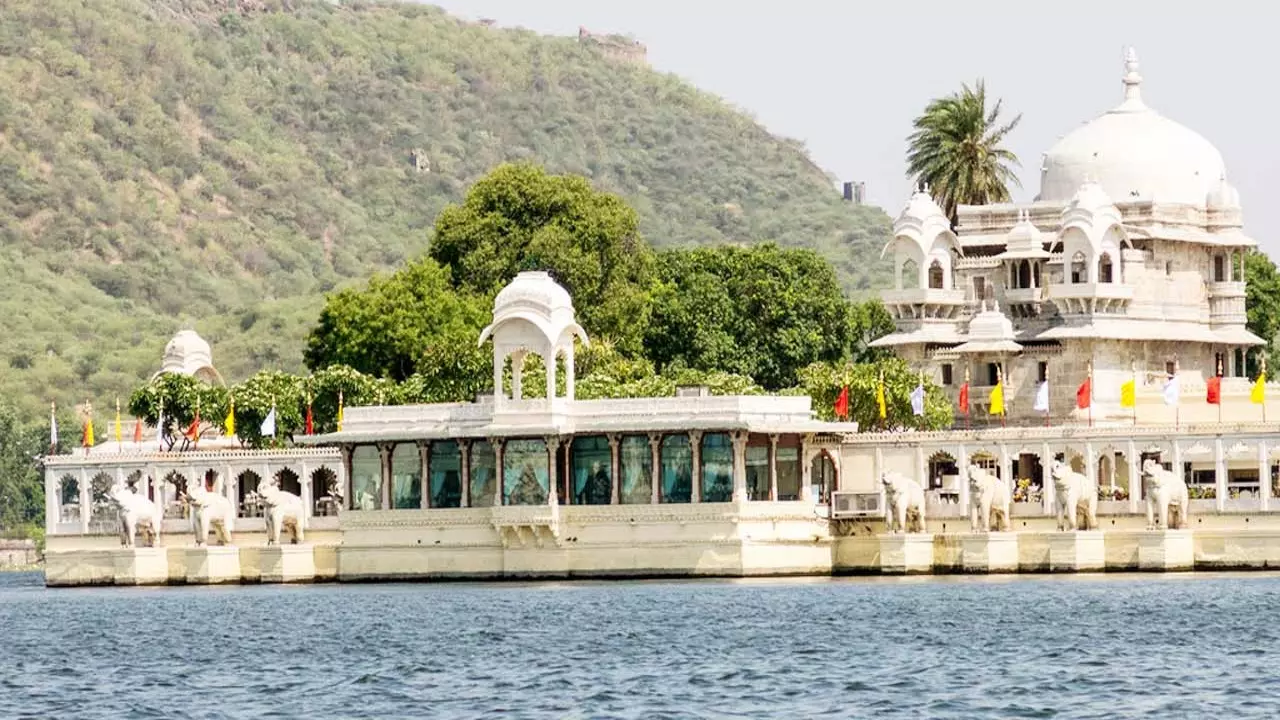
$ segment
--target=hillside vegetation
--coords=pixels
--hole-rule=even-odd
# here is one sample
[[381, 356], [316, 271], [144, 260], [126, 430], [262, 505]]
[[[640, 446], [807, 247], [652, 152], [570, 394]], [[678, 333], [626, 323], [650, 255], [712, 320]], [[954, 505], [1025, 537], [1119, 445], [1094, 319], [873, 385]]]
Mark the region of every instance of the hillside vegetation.
[[325, 293], [423, 254], [435, 216], [482, 174], [505, 160], [533, 160], [556, 172], [580, 173], [600, 189], [618, 193], [639, 211], [641, 234], [655, 247], [768, 241], [812, 247], [831, 260], [844, 287], [852, 293], [875, 284], [884, 270], [877, 257], [889, 224], [882, 211], [846, 205], [798, 144], [772, 137], [751, 118], [670, 75], [607, 60], [573, 39], [468, 24], [429, 6], [305, 0], [4, 0], [0, 28], [0, 356], [0, 390], [30, 414], [53, 398], [106, 405], [156, 368], [163, 342], [182, 325], [192, 326], [213, 343], [216, 362], [230, 381], [264, 368], [301, 369], [304, 337], [317, 318]]

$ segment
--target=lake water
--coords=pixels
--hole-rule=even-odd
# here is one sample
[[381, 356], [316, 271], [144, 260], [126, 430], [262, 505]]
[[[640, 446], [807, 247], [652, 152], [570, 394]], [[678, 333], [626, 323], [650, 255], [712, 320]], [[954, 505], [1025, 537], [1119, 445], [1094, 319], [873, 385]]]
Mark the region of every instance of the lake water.
[[0, 717], [79, 718], [401, 718], [811, 718], [1089, 718], [1164, 717], [1275, 718], [1280, 711], [1280, 577], [1268, 575], [1131, 575], [1113, 576], [499, 584], [340, 585], [45, 590], [40, 574], [0, 574]]

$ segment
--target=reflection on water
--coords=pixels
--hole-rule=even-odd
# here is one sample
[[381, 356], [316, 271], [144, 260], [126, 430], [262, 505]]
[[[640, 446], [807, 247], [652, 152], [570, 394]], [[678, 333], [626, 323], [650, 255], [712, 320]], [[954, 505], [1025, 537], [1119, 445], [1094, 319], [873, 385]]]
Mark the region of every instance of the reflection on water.
[[278, 586], [45, 590], [37, 573], [0, 576], [0, 717], [129, 717], [567, 718], [758, 717], [1112, 718], [1141, 716], [1271, 718], [1280, 702], [1280, 652], [1277, 648], [1280, 576], [1200, 574], [762, 580]]

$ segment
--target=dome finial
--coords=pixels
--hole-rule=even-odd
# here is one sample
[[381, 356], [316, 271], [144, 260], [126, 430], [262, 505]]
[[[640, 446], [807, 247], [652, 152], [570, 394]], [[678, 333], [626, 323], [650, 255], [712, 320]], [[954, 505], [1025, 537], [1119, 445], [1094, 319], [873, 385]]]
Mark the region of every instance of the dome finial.
[[1142, 81], [1142, 77], [1139, 72], [1139, 65], [1136, 50], [1130, 46], [1126, 48], [1124, 63], [1125, 74], [1122, 79], [1124, 87], [1124, 99], [1126, 104], [1141, 105], [1140, 86]]

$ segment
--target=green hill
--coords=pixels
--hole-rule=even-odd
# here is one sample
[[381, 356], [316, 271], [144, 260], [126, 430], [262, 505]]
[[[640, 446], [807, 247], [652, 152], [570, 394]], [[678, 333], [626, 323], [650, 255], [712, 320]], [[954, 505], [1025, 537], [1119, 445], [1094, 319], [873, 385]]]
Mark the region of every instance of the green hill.
[[620, 193], [640, 211], [644, 236], [653, 246], [765, 241], [813, 247], [831, 259], [851, 292], [874, 286], [885, 271], [877, 256], [889, 229], [884, 212], [847, 205], [798, 144], [773, 137], [745, 114], [672, 76], [609, 59], [575, 39], [470, 24], [423, 5], [297, 0], [5, 0], [0, 16], [0, 385], [0, 390], [30, 414], [55, 397], [64, 402], [92, 398], [101, 409], [155, 368], [163, 342], [181, 325], [193, 326], [214, 344], [215, 360], [230, 381], [265, 367], [300, 370], [304, 333], [315, 322], [324, 293], [421, 254], [438, 211], [461, 198], [466, 186], [502, 160], [534, 159], [556, 172], [581, 173], [599, 188]]

